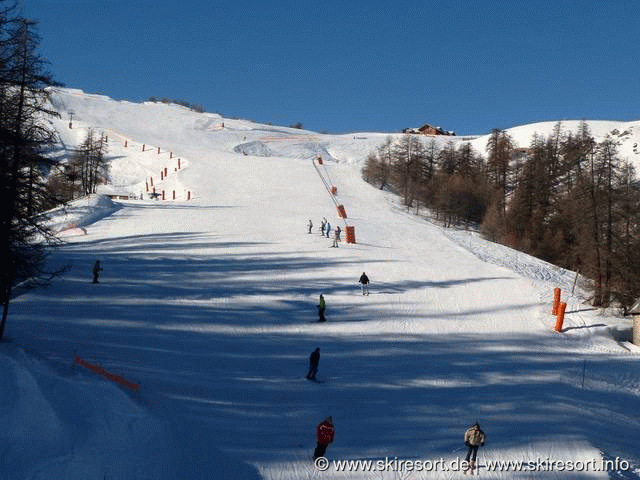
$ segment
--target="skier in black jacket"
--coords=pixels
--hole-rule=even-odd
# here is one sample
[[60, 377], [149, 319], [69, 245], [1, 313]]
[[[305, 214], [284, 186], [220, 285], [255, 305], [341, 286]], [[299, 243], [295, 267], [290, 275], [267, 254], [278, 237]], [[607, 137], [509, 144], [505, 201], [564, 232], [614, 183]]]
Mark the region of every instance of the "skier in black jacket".
[[360, 278], [358, 282], [362, 284], [362, 294], [365, 295], [369, 295], [368, 285], [369, 283], [369, 279], [366, 274], [364, 271]]
[[93, 276], [93, 281], [92, 283], [96, 284], [100, 282], [98, 280], [100, 272], [104, 269], [101, 266], [100, 260], [96, 260], [96, 261], [92, 270]]
[[319, 363], [320, 355], [320, 349], [318, 346], [311, 354], [309, 359], [310, 365], [309, 370], [306, 376], [306, 379], [315, 381]]

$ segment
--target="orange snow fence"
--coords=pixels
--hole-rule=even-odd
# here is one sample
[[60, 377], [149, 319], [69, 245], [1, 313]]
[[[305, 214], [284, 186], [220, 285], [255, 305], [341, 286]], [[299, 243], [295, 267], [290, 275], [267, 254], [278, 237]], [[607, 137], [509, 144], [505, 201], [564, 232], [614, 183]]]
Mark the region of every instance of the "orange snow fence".
[[554, 291], [554, 298], [552, 310], [552, 315], [557, 315], [560, 302], [561, 294], [561, 289], [559, 288], [555, 288]]
[[140, 385], [136, 383], [127, 380], [121, 376], [113, 374], [109, 372], [104, 368], [90, 363], [84, 360], [80, 357], [76, 355], [74, 358], [74, 363], [86, 368], [95, 373], [102, 376], [123, 386], [130, 389], [135, 391], [139, 390]]
[[346, 242], [351, 244], [355, 244], [356, 242], [355, 231], [355, 227], [353, 226], [346, 226]]
[[555, 331], [560, 332], [562, 331], [562, 329], [564, 318], [565, 312], [567, 305], [564, 301], [559, 304], [558, 310], [557, 319], [555, 327]]
[[346, 211], [343, 205], [337, 205], [338, 216], [341, 218], [346, 219], [347, 217]]

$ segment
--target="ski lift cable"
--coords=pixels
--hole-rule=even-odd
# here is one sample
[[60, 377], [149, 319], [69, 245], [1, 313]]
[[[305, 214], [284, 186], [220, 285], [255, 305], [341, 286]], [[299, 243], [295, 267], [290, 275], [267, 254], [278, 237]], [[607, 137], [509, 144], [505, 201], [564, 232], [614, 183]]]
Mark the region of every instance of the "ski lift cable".
[[321, 172], [321, 171], [316, 164], [316, 159], [312, 159], [312, 163], [322, 182], [329, 195], [336, 206], [337, 208], [338, 204], [338, 203], [333, 194], [331, 190], [330, 182], [329, 184]]
[[[323, 175], [321, 171], [316, 163], [316, 159], [321, 166], [322, 164], [321, 157], [317, 157], [312, 159], [312, 163], [321, 180], [331, 199], [336, 207], [337, 210], [340, 211], [341, 207], [344, 208], [337, 200], [332, 190], [331, 185]], [[349, 226], [349, 225], [345, 217], [341, 217], [344, 222], [345, 226]]]
[[329, 185], [333, 186], [335, 185], [332, 181], [325, 163], [323, 161], [322, 165], [325, 173], [328, 180]]

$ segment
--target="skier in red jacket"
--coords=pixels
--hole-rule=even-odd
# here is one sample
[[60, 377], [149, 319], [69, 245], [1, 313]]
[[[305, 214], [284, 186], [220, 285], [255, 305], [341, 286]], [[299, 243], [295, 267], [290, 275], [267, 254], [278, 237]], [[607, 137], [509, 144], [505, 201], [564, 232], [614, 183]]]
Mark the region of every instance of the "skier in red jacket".
[[316, 431], [317, 444], [316, 448], [314, 452], [314, 458], [316, 459], [320, 457], [323, 457], [329, 444], [333, 442], [335, 434], [335, 429], [331, 415], [325, 419], [317, 426]]

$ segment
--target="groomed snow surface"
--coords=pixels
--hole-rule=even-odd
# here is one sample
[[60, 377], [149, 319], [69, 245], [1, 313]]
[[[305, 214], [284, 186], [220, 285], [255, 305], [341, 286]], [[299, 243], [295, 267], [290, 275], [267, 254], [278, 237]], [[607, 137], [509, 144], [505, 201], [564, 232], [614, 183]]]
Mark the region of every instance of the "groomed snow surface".
[[[466, 453], [462, 440], [465, 429], [478, 420], [488, 438], [480, 452], [480, 478], [639, 478], [640, 423], [637, 413], [640, 390], [639, 352], [627, 344], [632, 321], [588, 307], [579, 284], [572, 295], [574, 274], [482, 239], [473, 232], [447, 230], [402, 210], [394, 196], [376, 189], [360, 179], [360, 168], [368, 153], [385, 139], [385, 134], [324, 135], [195, 113], [174, 105], [121, 102], [71, 89], [55, 91], [51, 102], [63, 117], [52, 121], [62, 140], [62, 153], [81, 142], [88, 128], [108, 132], [113, 181], [103, 192], [143, 197], [150, 177], [169, 199], [112, 201], [100, 195], [80, 200], [50, 214], [50, 221], [66, 242], [51, 251], [51, 266], [69, 268], [46, 289], [23, 291], [11, 304], [6, 342], [0, 344], [0, 478], [44, 480], [195, 479], [390, 479], [465, 478], [450, 467]], [[324, 157], [327, 171], [356, 233], [357, 244], [330, 248], [332, 241], [319, 235], [320, 219], [345, 227], [311, 163], [318, 153]], [[386, 471], [337, 471], [334, 463], [324, 472], [314, 467], [315, 426], [330, 414], [336, 426], [336, 440], [327, 450], [328, 461], [369, 460]], [[109, 381], [72, 362], [76, 355], [141, 386], [136, 392]], [[561, 287], [568, 306], [563, 333], [553, 332], [552, 288]], [[608, 122], [602, 129], [632, 130], [625, 138], [632, 162], [640, 125]], [[310, 352], [320, 346], [319, 383], [304, 380]], [[524, 462], [524, 471], [490, 470], [490, 461]], [[370, 296], [362, 296], [357, 281], [363, 270], [371, 277]], [[316, 323], [319, 293], [325, 295], [327, 323]], [[99, 284], [92, 284], [91, 268], [98, 258], [103, 265]], [[603, 460], [623, 468], [595, 472]], [[407, 462], [425, 462], [421, 471], [407, 467]], [[310, 218], [314, 224], [312, 235], [305, 228]], [[73, 129], [68, 128], [68, 113], [73, 112]], [[164, 166], [170, 174], [159, 181]]]

